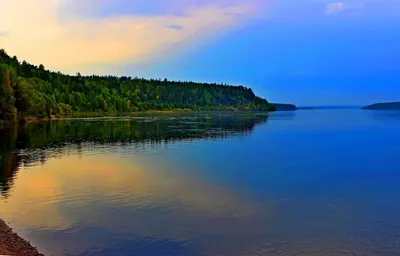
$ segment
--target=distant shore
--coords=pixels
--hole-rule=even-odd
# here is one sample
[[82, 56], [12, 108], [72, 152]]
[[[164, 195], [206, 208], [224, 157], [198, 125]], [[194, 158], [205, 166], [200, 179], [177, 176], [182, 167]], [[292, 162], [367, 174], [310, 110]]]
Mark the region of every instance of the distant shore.
[[271, 103], [274, 107], [275, 105], [276, 111], [295, 111], [299, 109], [294, 105], [292, 104], [281, 103]]
[[37, 249], [34, 247], [27, 241], [22, 238], [12, 231], [12, 230], [4, 221], [0, 219], [0, 255], [21, 256], [44, 256], [43, 254], [39, 253]]
[[367, 110], [400, 110], [400, 102], [386, 102], [384, 103], [377, 103], [363, 107], [362, 109]]

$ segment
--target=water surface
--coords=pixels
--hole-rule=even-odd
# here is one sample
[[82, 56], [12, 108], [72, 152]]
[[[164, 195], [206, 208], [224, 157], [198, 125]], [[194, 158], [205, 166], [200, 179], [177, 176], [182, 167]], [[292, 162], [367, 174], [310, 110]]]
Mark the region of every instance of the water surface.
[[312, 256], [317, 255], [378, 255], [392, 256], [400, 254], [400, 209], [399, 198], [400, 112], [371, 112], [359, 110], [303, 110], [296, 112], [279, 112], [270, 114], [240, 113], [199, 113], [143, 116], [128, 118], [99, 118], [45, 122], [2, 131], [0, 138], [0, 214], [14, 229], [48, 255], [286, 255]]

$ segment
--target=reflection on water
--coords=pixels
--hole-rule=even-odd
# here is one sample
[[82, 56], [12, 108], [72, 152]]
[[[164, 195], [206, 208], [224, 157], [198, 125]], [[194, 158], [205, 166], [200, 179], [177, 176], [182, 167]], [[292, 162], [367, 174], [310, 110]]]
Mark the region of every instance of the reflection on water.
[[221, 112], [205, 114], [194, 113], [190, 114], [173, 114], [156, 116], [152, 115], [133, 118], [95, 118], [73, 119], [38, 123], [23, 127], [13, 127], [2, 131], [0, 135], [0, 176], [1, 191], [5, 198], [13, 182], [13, 178], [21, 163], [27, 165], [38, 162], [44, 163], [48, 157], [54, 157], [58, 155], [63, 155], [74, 149], [78, 154], [84, 146], [91, 151], [95, 150], [108, 149], [113, 146], [119, 147], [133, 142], [136, 146], [151, 146], [172, 143], [179, 141], [191, 141], [197, 139], [206, 139], [210, 140], [227, 138], [233, 136], [249, 134], [256, 125], [267, 121], [267, 115], [263, 113], [239, 113], [233, 114]]
[[400, 254], [400, 209], [396, 195], [400, 194], [397, 158], [400, 151], [400, 124], [389, 119], [377, 120], [361, 110], [337, 111], [300, 111], [296, 113], [272, 113], [268, 117], [264, 114], [222, 113], [139, 116], [134, 118], [108, 118], [56, 121], [30, 125], [5, 131], [0, 135], [1, 177], [0, 214], [20, 233], [49, 255], [286, 255], [312, 256], [317, 255], [379, 255], [392, 256]]
[[376, 120], [385, 121], [391, 121], [389, 122], [398, 121], [396, 122], [400, 121], [400, 111], [396, 110], [364, 110], [365, 113]]

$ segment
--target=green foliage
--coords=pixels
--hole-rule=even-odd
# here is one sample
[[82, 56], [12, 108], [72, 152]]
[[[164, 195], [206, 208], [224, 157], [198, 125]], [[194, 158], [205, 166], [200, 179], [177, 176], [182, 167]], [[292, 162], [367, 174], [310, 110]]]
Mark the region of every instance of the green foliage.
[[176, 82], [165, 80], [146, 79], [126, 77], [104, 76], [83, 76], [79, 73], [74, 76], [48, 71], [42, 64], [38, 67], [25, 62], [20, 63], [16, 57], [11, 58], [4, 50], [0, 50], [0, 120], [16, 120], [17, 116], [22, 119], [29, 115], [39, 117], [46, 117], [54, 115], [63, 116], [82, 112], [117, 113], [137, 111], [187, 109], [196, 111], [209, 110], [245, 110], [272, 111], [276, 109], [264, 99], [256, 96], [251, 89], [241, 86], [233, 86], [204, 83], [184, 82]]
[[14, 91], [13, 86], [15, 82], [15, 76], [12, 69], [5, 65], [0, 63], [0, 119], [5, 120], [15, 120], [17, 115], [17, 111], [14, 105], [15, 104]]

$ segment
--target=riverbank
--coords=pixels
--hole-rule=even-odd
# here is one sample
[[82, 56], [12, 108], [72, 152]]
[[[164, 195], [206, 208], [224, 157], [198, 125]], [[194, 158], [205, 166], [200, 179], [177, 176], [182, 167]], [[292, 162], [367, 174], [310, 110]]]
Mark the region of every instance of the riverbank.
[[77, 112], [62, 116], [58, 115], [52, 115], [48, 117], [27, 116], [23, 119], [12, 121], [0, 120], [0, 129], [11, 126], [36, 122], [55, 120], [60, 120], [70, 118], [85, 118], [108, 117], [132, 116], [134, 116], [145, 114], [170, 114], [177, 113], [194, 112], [189, 109], [174, 109], [172, 110], [151, 110], [131, 112], [119, 112], [121, 113], [115, 112]]
[[12, 230], [4, 221], [0, 219], [0, 255], [23, 256], [44, 256], [43, 254], [39, 253], [37, 249], [32, 246], [29, 242], [20, 237], [15, 233]]
[[27, 116], [22, 120], [12, 122], [3, 120], [0, 120], [0, 129], [16, 125], [38, 122], [54, 120], [59, 120], [75, 118], [87, 118], [110, 117], [133, 117], [145, 115], [164, 115], [185, 113], [216, 112], [269, 112], [271, 111], [253, 110], [240, 110], [236, 108], [228, 108], [230, 109], [210, 110], [200, 110], [182, 109], [160, 110], [152, 110], [129, 112], [78, 112], [63, 116], [56, 115], [52, 115], [49, 117], [43, 117]]

